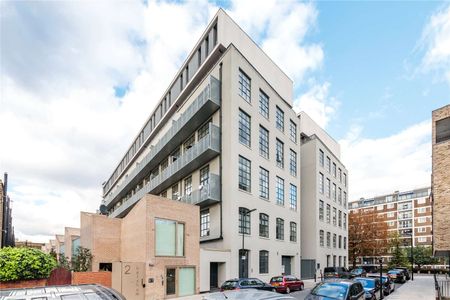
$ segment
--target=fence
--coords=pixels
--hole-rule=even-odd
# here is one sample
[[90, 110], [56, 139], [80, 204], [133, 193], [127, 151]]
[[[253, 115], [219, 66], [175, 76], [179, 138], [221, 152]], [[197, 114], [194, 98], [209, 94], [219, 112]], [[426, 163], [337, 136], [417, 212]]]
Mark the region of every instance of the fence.
[[435, 287], [436, 291], [436, 299], [441, 300], [446, 300], [450, 299], [450, 279], [447, 274], [443, 275], [438, 275], [434, 274]]

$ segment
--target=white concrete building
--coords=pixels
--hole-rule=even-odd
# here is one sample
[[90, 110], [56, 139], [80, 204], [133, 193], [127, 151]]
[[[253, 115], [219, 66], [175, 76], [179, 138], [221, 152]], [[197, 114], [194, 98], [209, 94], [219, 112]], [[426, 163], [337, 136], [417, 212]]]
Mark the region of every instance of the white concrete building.
[[299, 115], [301, 132], [301, 168], [302, 179], [301, 198], [301, 238], [302, 260], [302, 278], [313, 278], [314, 274], [319, 278], [325, 267], [330, 266], [348, 267], [348, 211], [347, 207], [348, 183], [348, 172], [340, 160], [340, 145], [334, 140], [307, 115], [301, 111]]

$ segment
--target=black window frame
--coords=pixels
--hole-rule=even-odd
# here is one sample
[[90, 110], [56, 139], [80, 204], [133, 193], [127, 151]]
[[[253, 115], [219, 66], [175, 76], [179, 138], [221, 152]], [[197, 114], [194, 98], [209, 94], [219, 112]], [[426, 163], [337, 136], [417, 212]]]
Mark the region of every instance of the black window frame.
[[239, 189], [247, 192], [251, 192], [251, 161], [241, 155], [239, 155], [238, 168], [238, 187]]
[[251, 116], [241, 109], [239, 109], [239, 119], [238, 123], [239, 141], [242, 144], [248, 147], [251, 147]]
[[259, 216], [259, 235], [260, 237], [269, 238], [269, 223], [269, 215], [268, 215], [264, 213], [260, 213]]
[[279, 240], [284, 240], [284, 219], [280, 218], [276, 218], [276, 239]]

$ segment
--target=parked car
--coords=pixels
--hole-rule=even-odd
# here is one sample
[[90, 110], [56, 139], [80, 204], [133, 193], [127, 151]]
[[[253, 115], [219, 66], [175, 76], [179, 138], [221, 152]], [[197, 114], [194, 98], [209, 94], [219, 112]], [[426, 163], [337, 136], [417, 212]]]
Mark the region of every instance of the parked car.
[[357, 277], [353, 280], [360, 282], [362, 285], [364, 289], [365, 293], [365, 299], [374, 300], [378, 299], [380, 292], [381, 287], [380, 280], [377, 278]]
[[73, 299], [112, 300], [125, 300], [125, 297], [113, 289], [95, 284], [88, 284], [84, 285], [75, 285], [53, 286], [38, 287], [34, 288], [10, 289], [0, 290], [0, 299], [7, 300], [14, 300], [49, 299], [53, 299], [57, 300], [62, 299]]
[[294, 276], [288, 275], [284, 275], [286, 276], [276, 276], [271, 278], [270, 283], [271, 285], [275, 287], [277, 292], [284, 293], [289, 293], [292, 291], [299, 290], [303, 290], [304, 288], [304, 282]]
[[222, 285], [220, 289], [222, 291], [232, 290], [249, 289], [253, 289], [271, 291], [275, 292], [276, 288], [269, 284], [265, 283], [262, 281], [256, 278], [236, 278], [238, 279], [233, 279], [225, 281]]
[[361, 283], [356, 281], [349, 280], [335, 279], [331, 279], [328, 281], [322, 282], [318, 284], [311, 290], [310, 294], [306, 296], [305, 300], [364, 300], [364, 289]]
[[[383, 290], [384, 295], [388, 295], [395, 291], [395, 285], [394, 281], [388, 276], [384, 275], [381, 278], [382, 278]], [[369, 274], [368, 277], [375, 278], [379, 278], [381, 277], [379, 275], [375, 274]]]
[[405, 276], [406, 281], [407, 280], [410, 280], [410, 274], [408, 268], [404, 267], [397, 267], [394, 269], [401, 270], [402, 270]]
[[204, 300], [292, 300], [296, 298], [294, 298], [288, 295], [283, 295], [276, 293], [267, 291], [252, 289], [244, 289], [242, 290], [234, 290], [222, 292], [214, 293], [205, 296]]
[[356, 268], [352, 270], [351, 269], [351, 274], [356, 277], [366, 277], [367, 275], [367, 271], [362, 268]]
[[324, 269], [324, 278], [337, 278], [350, 279], [354, 277], [353, 275], [344, 268], [342, 267], [327, 267], [325, 268]]
[[403, 271], [401, 270], [395, 269], [391, 269], [393, 270], [389, 270], [387, 274], [394, 282], [399, 283], [405, 283], [406, 281], [405, 275]]

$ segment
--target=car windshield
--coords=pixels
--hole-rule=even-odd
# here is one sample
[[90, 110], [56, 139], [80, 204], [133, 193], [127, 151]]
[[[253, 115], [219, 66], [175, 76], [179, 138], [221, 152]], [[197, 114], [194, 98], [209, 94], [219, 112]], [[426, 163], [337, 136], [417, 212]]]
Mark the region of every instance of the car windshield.
[[325, 274], [326, 273], [333, 272], [333, 274], [336, 270], [337, 269], [330, 267], [328, 267], [324, 269]]
[[325, 284], [320, 284], [314, 288], [311, 292], [312, 295], [314, 295], [336, 299], [345, 299], [348, 287], [344, 285], [336, 283], [323, 283]]
[[227, 281], [223, 283], [222, 288], [226, 289], [233, 288], [237, 286], [237, 281]]
[[355, 280], [360, 282], [363, 286], [365, 288], [374, 288], [375, 286], [375, 280], [366, 279], [360, 278], [359, 278], [355, 279]]
[[362, 273], [362, 270], [360, 269], [355, 269], [350, 272], [354, 273]]
[[402, 272], [398, 270], [391, 270], [387, 272], [389, 273], [387, 274], [398, 274]]
[[274, 282], [282, 282], [283, 281], [283, 277], [281, 276], [277, 276], [279, 277], [271, 277], [273, 278], [269, 281]]

